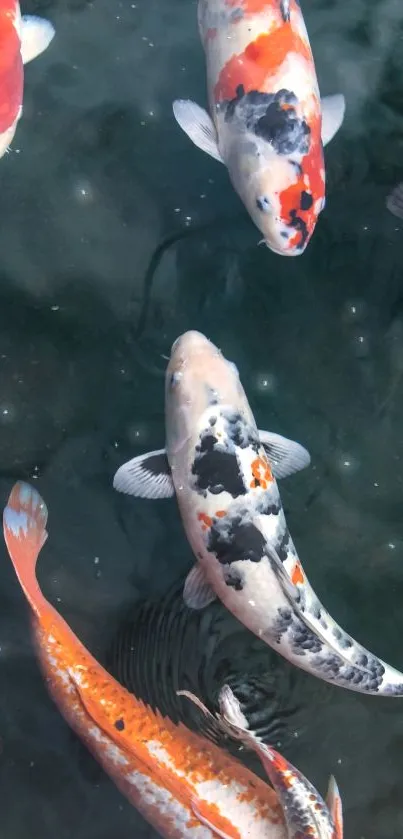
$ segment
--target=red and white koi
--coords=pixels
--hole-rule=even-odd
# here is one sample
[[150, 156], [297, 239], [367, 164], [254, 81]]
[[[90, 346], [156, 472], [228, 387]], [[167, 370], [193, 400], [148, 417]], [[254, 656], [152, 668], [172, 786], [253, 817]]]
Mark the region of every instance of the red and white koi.
[[32, 60], [45, 50], [53, 38], [55, 33], [54, 28], [50, 22], [35, 16], [28, 15], [21, 17], [19, 0], [0, 0], [0, 158], [7, 151], [14, 137], [17, 125], [22, 113], [24, 74], [23, 65]]
[[92, 656], [45, 597], [39, 587], [35, 569], [39, 553], [46, 540], [47, 507], [37, 491], [26, 483], [17, 483], [11, 493], [3, 515], [3, 527], [6, 544], [19, 581], [32, 611], [33, 636], [37, 654], [50, 694], [69, 725], [84, 742], [121, 791], [165, 839], [212, 839], [221, 833], [233, 839], [286, 839], [287, 835], [283, 814], [275, 792], [236, 759], [181, 724], [177, 725], [151, 710], [119, 684]]
[[308, 36], [298, 0], [198, 0], [199, 31], [206, 55], [208, 95], [210, 114], [190, 100], [176, 100], [172, 106], [176, 120], [195, 145], [226, 165], [232, 183], [269, 248], [278, 254], [291, 256], [301, 254], [311, 238], [318, 216], [325, 204], [325, 168], [323, 148], [333, 137], [343, 121], [345, 104], [343, 95], [330, 96], [321, 100]]
[[287, 476], [309, 465], [310, 455], [301, 445], [269, 432], [258, 430], [235, 365], [227, 361], [215, 345], [199, 332], [187, 332], [174, 343], [166, 373], [165, 396], [166, 448], [137, 457], [120, 467], [114, 478], [115, 489], [140, 497], [153, 498], [176, 496], [186, 534], [197, 561], [187, 578], [184, 589], [184, 600], [191, 608], [203, 608], [217, 596], [238, 620], [292, 663], [324, 680], [355, 691], [380, 695], [403, 696], [403, 675], [361, 646], [334, 621], [319, 601], [304, 572], [286, 522], [276, 479]]
[[[273, 748], [264, 744], [258, 736], [248, 730], [248, 723], [242, 712], [238, 701], [227, 684], [220, 691], [219, 700], [220, 714], [216, 715], [222, 730], [256, 752], [278, 796], [284, 811], [288, 832], [288, 839], [343, 839], [343, 819], [341, 798], [335, 779], [331, 777], [328, 789], [326, 803], [315, 788], [305, 776]], [[178, 692], [193, 701], [202, 712], [216, 722], [215, 718], [197, 697], [187, 691]], [[225, 838], [225, 834], [221, 834]]]

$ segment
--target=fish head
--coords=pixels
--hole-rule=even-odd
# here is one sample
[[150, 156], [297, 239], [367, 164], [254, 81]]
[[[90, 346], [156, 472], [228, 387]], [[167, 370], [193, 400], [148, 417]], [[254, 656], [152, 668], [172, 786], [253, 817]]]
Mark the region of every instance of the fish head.
[[258, 138], [248, 139], [243, 138], [233, 146], [226, 160], [232, 183], [240, 196], [257, 228], [261, 231], [265, 245], [278, 255], [293, 256], [302, 254], [309, 242], [315, 228], [318, 217], [325, 204], [325, 191], [323, 153], [320, 146], [301, 161], [301, 155], [296, 156], [279, 154], [267, 143]]
[[209, 407], [215, 405], [243, 406], [250, 410], [241, 384], [236, 366], [225, 358], [219, 349], [206, 337], [198, 331], [188, 331], [179, 337], [173, 344], [169, 363], [166, 371], [165, 388], [166, 446], [169, 461], [187, 449], [194, 437], [197, 426]]

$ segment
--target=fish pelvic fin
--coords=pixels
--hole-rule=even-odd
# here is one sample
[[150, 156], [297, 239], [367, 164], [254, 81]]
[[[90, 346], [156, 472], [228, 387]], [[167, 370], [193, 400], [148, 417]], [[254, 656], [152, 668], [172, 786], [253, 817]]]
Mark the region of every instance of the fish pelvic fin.
[[342, 801], [336, 780], [333, 775], [330, 778], [326, 799], [326, 803], [333, 820], [335, 827], [335, 839], [343, 839], [343, 820]]
[[48, 513], [46, 505], [36, 489], [24, 482], [19, 482], [14, 485], [3, 513], [3, 530], [6, 546], [21, 586], [29, 603], [35, 613], [39, 618], [47, 603], [39, 587], [36, 577], [36, 565], [39, 554], [47, 538], [46, 526]]

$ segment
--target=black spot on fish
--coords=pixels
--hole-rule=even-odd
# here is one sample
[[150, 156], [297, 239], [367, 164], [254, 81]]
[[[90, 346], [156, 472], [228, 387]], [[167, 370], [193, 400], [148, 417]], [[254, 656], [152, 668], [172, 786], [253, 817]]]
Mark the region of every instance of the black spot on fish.
[[226, 421], [226, 431], [231, 442], [236, 446], [242, 449], [246, 449], [249, 445], [257, 454], [260, 449], [260, 443], [258, 433], [256, 429], [246, 423], [244, 418], [240, 413], [236, 412], [223, 411], [222, 414]]
[[[254, 127], [255, 134], [268, 141], [277, 152], [282, 155], [289, 155], [296, 152], [302, 155], [308, 154], [310, 144], [310, 129], [306, 121], [298, 117], [295, 109], [291, 103], [295, 98], [291, 92], [283, 90], [278, 92], [267, 108], [265, 114], [258, 119]], [[287, 108], [282, 107], [286, 104]]]
[[305, 211], [310, 209], [312, 207], [313, 203], [313, 198], [311, 194], [306, 191], [302, 191], [300, 201], [300, 209]]
[[304, 220], [298, 215], [296, 210], [291, 210], [290, 213], [291, 220], [288, 224], [293, 228], [300, 232], [301, 236], [300, 240], [296, 247], [299, 249], [303, 249], [308, 239], [308, 231], [307, 226]]
[[208, 549], [216, 555], [217, 559], [221, 564], [228, 565], [234, 562], [248, 560], [255, 562], [259, 562], [264, 554], [265, 550], [265, 539], [260, 530], [257, 529], [253, 523], [244, 520], [238, 515], [228, 521], [221, 520], [213, 525], [210, 531], [208, 543]]
[[195, 485], [197, 490], [202, 492], [209, 491], [215, 495], [225, 491], [229, 493], [233, 498], [246, 494], [247, 490], [244, 484], [236, 454], [228, 452], [219, 448], [218, 439], [210, 432], [206, 432], [202, 438], [200, 445], [196, 447], [197, 453], [192, 468], [192, 473], [195, 477]]
[[292, 630], [292, 646], [296, 654], [301, 655], [305, 655], [307, 651], [314, 653], [319, 653], [322, 649], [322, 642], [315, 633], [302, 622], [298, 620], [293, 623]]
[[125, 724], [123, 719], [117, 719], [114, 724], [116, 729], [119, 731], [123, 731], [125, 728]]
[[282, 637], [288, 630], [294, 617], [290, 608], [279, 607], [272, 629], [265, 634], [272, 639], [273, 642], [280, 643]]
[[290, 18], [290, 4], [289, 0], [280, 0], [280, 9], [282, 17], [284, 22], [289, 22]]
[[244, 586], [244, 578], [238, 570], [234, 569], [226, 568], [224, 572], [224, 579], [227, 586], [232, 587], [237, 591], [242, 591]]
[[290, 550], [291, 544], [291, 536], [287, 528], [280, 542], [275, 549], [280, 559], [284, 563], [288, 556]]
[[256, 200], [256, 204], [259, 210], [266, 213], [270, 211], [271, 209], [271, 205], [270, 201], [267, 197], [263, 196], [262, 197], [258, 197]]

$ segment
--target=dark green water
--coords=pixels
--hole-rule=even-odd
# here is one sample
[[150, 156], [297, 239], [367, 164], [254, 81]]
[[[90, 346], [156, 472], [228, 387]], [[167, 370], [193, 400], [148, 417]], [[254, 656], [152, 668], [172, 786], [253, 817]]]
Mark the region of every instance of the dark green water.
[[[385, 195], [403, 175], [403, 7], [400, 1], [320, 0], [303, 4], [323, 94], [343, 91], [348, 102], [345, 125], [327, 150], [328, 200], [312, 242], [304, 256], [289, 261], [256, 246], [259, 237], [230, 186], [225, 170], [194, 148], [173, 122], [171, 100], [179, 95], [205, 102], [204, 60], [197, 33], [195, 3], [182, 0], [50, 2], [24, 4], [23, 11], [47, 15], [58, 32], [49, 50], [26, 69], [25, 112], [10, 154], [0, 162], [0, 454], [2, 505], [15, 478], [34, 479], [48, 505], [50, 539], [40, 559], [39, 576], [45, 592], [95, 654], [104, 657], [128, 609], [135, 620], [143, 600], [154, 598], [166, 612], [181, 608], [164, 598], [193, 563], [173, 501], [156, 504], [116, 496], [110, 484], [117, 466], [134, 454], [162, 445], [164, 357], [176, 336], [188, 328], [203, 330], [237, 365], [259, 425], [300, 440], [312, 453], [312, 468], [281, 485], [289, 526], [314, 589], [336, 620], [367, 647], [402, 670], [403, 603], [403, 226], [385, 210]], [[213, 605], [200, 626], [184, 618], [170, 649], [165, 639], [149, 666], [163, 673], [170, 655], [174, 677], [201, 685], [212, 703], [221, 679], [231, 673], [238, 684], [271, 672], [269, 720], [282, 719], [285, 754], [324, 792], [330, 772], [336, 774], [344, 802], [346, 839], [396, 839], [403, 834], [403, 713], [401, 701], [357, 696], [293, 671]], [[48, 697], [31, 650], [25, 604], [4, 548], [0, 557], [0, 755], [1, 839], [104, 839], [154, 836], [72, 735]], [[201, 663], [189, 672], [177, 650], [188, 632], [197, 640]], [[160, 700], [167, 703], [168, 682]]]

